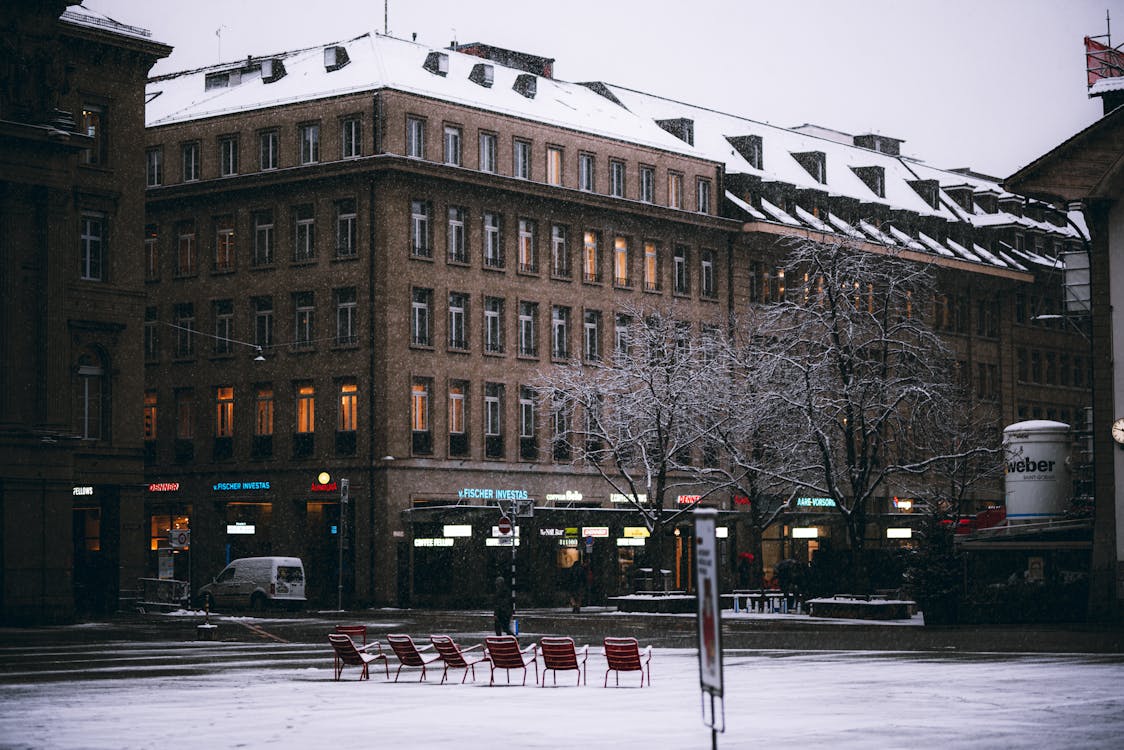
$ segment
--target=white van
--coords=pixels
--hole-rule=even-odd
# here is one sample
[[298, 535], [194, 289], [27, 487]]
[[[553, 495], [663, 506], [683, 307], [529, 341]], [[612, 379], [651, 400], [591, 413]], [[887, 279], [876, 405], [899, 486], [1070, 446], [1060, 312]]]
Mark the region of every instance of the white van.
[[200, 604], [216, 608], [251, 608], [257, 611], [262, 611], [273, 602], [298, 610], [306, 600], [304, 568], [300, 558], [290, 557], [257, 557], [233, 560], [212, 582], [201, 587], [198, 594]]

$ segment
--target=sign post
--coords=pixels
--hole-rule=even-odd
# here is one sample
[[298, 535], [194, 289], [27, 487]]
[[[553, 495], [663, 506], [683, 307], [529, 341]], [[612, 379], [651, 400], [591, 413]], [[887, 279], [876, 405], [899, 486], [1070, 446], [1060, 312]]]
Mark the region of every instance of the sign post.
[[[342, 611], [343, 585], [343, 553], [346, 517], [349, 499], [349, 480], [344, 478], [339, 481], [340, 494], [339, 517], [337, 532], [338, 550], [338, 610]], [[322, 484], [329, 483], [321, 479]]]
[[[718, 583], [718, 561], [716, 537], [717, 510], [708, 508], [694, 510], [695, 523], [697, 620], [701, 698], [704, 724], [712, 729], [712, 747], [717, 749], [717, 734], [724, 731], [724, 710], [720, 602]], [[710, 697], [708, 714], [706, 697], [708, 693]], [[721, 704], [721, 718], [717, 712], [717, 706]]]

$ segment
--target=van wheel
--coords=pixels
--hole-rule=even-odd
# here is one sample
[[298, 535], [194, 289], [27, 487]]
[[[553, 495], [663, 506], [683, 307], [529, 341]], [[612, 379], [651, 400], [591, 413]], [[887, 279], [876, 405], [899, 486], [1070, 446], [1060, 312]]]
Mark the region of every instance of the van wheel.
[[251, 609], [256, 613], [265, 613], [267, 601], [265, 596], [259, 593], [255, 593], [251, 599]]

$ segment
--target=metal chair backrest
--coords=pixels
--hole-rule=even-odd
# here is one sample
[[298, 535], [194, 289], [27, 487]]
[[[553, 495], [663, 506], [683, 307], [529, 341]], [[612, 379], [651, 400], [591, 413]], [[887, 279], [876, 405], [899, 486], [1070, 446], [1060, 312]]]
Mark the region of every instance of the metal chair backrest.
[[364, 625], [337, 625], [335, 628], [335, 633], [340, 634], [345, 634], [351, 637], [353, 641], [357, 641], [362, 645], [366, 645], [367, 641], [367, 627]]
[[520, 650], [517, 639], [513, 636], [490, 636], [485, 638], [486, 647], [491, 661], [495, 668], [509, 669], [526, 668], [526, 663]]
[[328, 637], [338, 659], [348, 665], [363, 665], [365, 662], [349, 635], [344, 634], [330, 633]]
[[604, 648], [605, 656], [611, 670], [624, 671], [636, 671], [642, 669], [638, 641], [634, 638], [623, 638], [605, 637], [604, 642]]
[[447, 665], [455, 667], [467, 667], [468, 665], [458, 645], [453, 641], [451, 637], [442, 635], [431, 635], [431, 641], [434, 647], [442, 659]]
[[388, 634], [387, 639], [391, 646], [396, 656], [403, 665], [419, 667], [426, 664], [413, 641], [411, 636], [403, 634]]
[[575, 644], [572, 638], [566, 637], [542, 637], [539, 644], [545, 668], [549, 670], [566, 670], [579, 669]]

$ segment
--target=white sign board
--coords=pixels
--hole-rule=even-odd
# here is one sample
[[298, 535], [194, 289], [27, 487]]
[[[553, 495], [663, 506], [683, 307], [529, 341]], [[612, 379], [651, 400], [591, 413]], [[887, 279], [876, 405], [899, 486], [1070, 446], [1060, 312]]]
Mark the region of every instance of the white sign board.
[[695, 544], [697, 612], [699, 661], [701, 690], [715, 696], [722, 696], [723, 690], [720, 602], [718, 583], [718, 562], [716, 538], [716, 523], [717, 512], [713, 509], [700, 509], [695, 511]]

